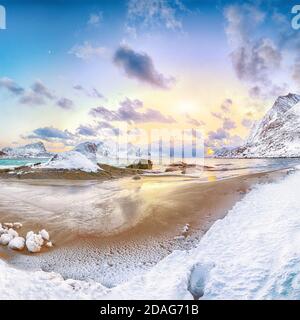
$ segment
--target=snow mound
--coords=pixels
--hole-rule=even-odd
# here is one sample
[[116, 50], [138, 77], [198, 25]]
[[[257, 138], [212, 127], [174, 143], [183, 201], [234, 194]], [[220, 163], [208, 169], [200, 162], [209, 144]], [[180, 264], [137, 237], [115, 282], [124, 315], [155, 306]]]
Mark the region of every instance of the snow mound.
[[46, 163], [41, 165], [41, 167], [46, 168], [55, 169], [78, 170], [89, 172], [96, 172], [99, 170], [101, 170], [96, 163], [89, 159], [83, 154], [77, 151], [67, 151], [69, 152], [64, 152], [56, 155]]

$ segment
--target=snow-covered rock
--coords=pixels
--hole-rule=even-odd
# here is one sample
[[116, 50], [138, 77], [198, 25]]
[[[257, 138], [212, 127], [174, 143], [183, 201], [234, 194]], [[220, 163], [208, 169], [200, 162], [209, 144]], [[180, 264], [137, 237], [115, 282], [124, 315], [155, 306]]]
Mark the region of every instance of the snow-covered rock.
[[296, 157], [300, 156], [300, 95], [294, 94], [289, 94], [286, 96], [282, 96], [278, 98], [271, 109], [266, 114], [263, 119], [254, 125], [249, 136], [244, 145], [236, 148], [230, 149], [223, 148], [215, 153], [215, 157], [236, 158], [253, 158], [276, 157]]
[[51, 241], [47, 241], [49, 242], [46, 242], [45, 246], [48, 248], [52, 248], [53, 247], [53, 243]]
[[44, 241], [41, 235], [32, 233], [28, 237], [28, 234], [27, 233], [26, 240], [26, 246], [28, 250], [29, 251], [33, 253], [39, 252], [41, 249], [44, 242]]
[[41, 165], [42, 168], [58, 169], [75, 170], [79, 170], [89, 172], [96, 172], [99, 170], [101, 170], [97, 164], [88, 158], [83, 154], [77, 151], [67, 151], [69, 152], [64, 152], [56, 155], [50, 159], [47, 163]]
[[34, 232], [32, 231], [28, 231], [30, 232], [27, 232], [26, 236], [26, 240], [33, 235], [34, 235]]
[[44, 240], [49, 241], [50, 237], [48, 232], [44, 229], [40, 231], [39, 232], [39, 233]]
[[4, 223], [2, 224], [7, 228], [13, 228], [13, 223], [9, 222]]
[[46, 149], [43, 143], [42, 142], [38, 142], [36, 143], [28, 144], [23, 146], [15, 147], [8, 147], [4, 148], [1, 150], [5, 155], [6, 157], [15, 158], [46, 158], [51, 156], [51, 155]]
[[19, 222], [14, 222], [13, 224], [13, 228], [18, 229], [22, 228], [23, 224]]
[[13, 237], [18, 237], [19, 236], [17, 231], [13, 230], [15, 229], [9, 228], [11, 229], [8, 229], [7, 233], [11, 235]]
[[5, 233], [1, 235], [0, 240], [0, 244], [4, 245], [8, 245], [9, 242], [14, 238], [11, 234]]
[[14, 238], [9, 242], [8, 247], [14, 250], [23, 250], [25, 245], [25, 239], [22, 237], [17, 236], [17, 237]]

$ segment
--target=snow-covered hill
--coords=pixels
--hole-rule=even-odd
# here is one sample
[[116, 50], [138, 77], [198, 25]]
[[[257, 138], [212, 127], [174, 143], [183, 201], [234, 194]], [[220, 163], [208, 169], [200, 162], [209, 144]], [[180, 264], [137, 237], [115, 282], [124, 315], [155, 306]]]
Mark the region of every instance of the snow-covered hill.
[[90, 159], [85, 155], [77, 151], [67, 151], [69, 152], [65, 152], [57, 154], [50, 159], [47, 163], [41, 165], [42, 168], [55, 169], [75, 170], [79, 170], [89, 172], [96, 172], [100, 170], [96, 162]]
[[288, 95], [279, 97], [275, 102], [273, 106], [266, 114], [261, 121], [254, 125], [250, 134], [244, 145], [230, 150], [225, 148], [218, 150], [215, 154], [216, 157], [232, 158], [253, 158], [276, 157], [300, 157], [300, 95], [290, 93]]
[[23, 146], [15, 147], [8, 147], [4, 148], [1, 150], [5, 157], [14, 158], [46, 158], [51, 156], [51, 153], [48, 152], [42, 142], [38, 142], [36, 143], [28, 144]]

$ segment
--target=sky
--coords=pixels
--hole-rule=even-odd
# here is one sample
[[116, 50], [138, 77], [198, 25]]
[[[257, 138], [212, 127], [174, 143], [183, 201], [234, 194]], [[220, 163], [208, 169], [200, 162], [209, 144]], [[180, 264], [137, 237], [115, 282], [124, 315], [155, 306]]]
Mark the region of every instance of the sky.
[[71, 149], [80, 142], [108, 140], [116, 128], [124, 127], [139, 130], [158, 128], [178, 129], [193, 128], [202, 132], [207, 150], [241, 145], [255, 122], [260, 119], [271, 106], [279, 95], [300, 92], [300, 30], [293, 29], [291, 22], [295, 15], [291, 12], [296, 1], [152, 0], [8, 0], [0, 0], [6, 12], [6, 28], [0, 31], [0, 147], [13, 146], [42, 141], [50, 151], [62, 151]]

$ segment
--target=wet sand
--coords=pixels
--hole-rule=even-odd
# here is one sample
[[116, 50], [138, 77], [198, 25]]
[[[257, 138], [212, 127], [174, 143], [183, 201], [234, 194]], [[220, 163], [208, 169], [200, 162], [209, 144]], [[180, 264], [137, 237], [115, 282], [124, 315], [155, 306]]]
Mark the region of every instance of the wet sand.
[[[102, 195], [101, 201], [93, 203], [92, 208], [84, 204], [95, 201], [87, 196], [97, 194], [99, 183], [66, 181], [46, 180], [29, 180], [22, 182], [25, 194], [20, 198], [16, 198], [12, 210], [3, 210], [3, 200], [0, 195], [0, 212], [1, 222], [18, 221], [25, 223], [22, 232], [32, 229], [38, 230], [42, 227], [48, 229], [55, 244], [55, 248], [36, 255], [24, 253], [20, 254], [2, 247], [0, 251], [9, 255], [8, 261], [19, 267], [59, 272], [66, 278], [85, 279], [93, 279], [109, 286], [125, 281], [139, 272], [144, 272], [175, 249], [189, 249], [195, 246], [203, 235], [216, 220], [222, 218], [255, 184], [273, 181], [286, 175], [286, 169], [271, 172], [251, 174], [217, 181], [205, 182], [186, 177], [154, 176], [144, 176], [139, 180], [124, 178], [107, 185], [108, 193]], [[53, 193], [51, 197], [46, 197], [45, 192], [28, 202], [28, 211], [24, 207], [24, 198], [28, 189], [35, 188], [41, 190], [43, 186]], [[61, 207], [64, 202], [72, 207], [68, 213], [64, 215], [54, 210]], [[32, 201], [39, 210], [50, 209], [55, 213], [32, 214], [33, 210]], [[70, 193], [74, 199], [79, 198], [78, 204], [83, 203], [82, 208], [73, 203], [68, 204]], [[71, 192], [58, 199], [57, 194], [69, 187]], [[186, 223], [190, 225], [189, 231], [183, 234], [182, 230]], [[77, 210], [78, 216], [69, 216], [73, 210]], [[100, 206], [99, 215], [94, 216], [94, 211]], [[25, 213], [30, 211], [32, 215], [28, 218]]]

